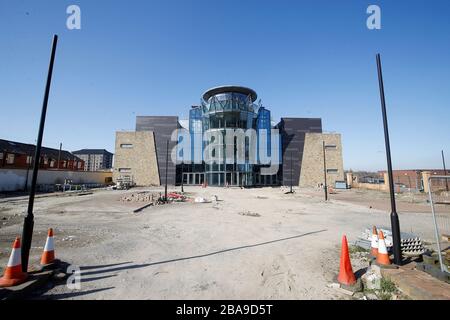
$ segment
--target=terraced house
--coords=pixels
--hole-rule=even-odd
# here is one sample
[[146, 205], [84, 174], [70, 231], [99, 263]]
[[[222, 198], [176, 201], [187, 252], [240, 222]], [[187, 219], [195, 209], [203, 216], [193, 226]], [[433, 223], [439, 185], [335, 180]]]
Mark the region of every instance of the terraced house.
[[[33, 167], [35, 152], [35, 145], [0, 139], [0, 168], [19, 169], [28, 169]], [[80, 171], [84, 170], [84, 161], [68, 151], [50, 148], [46, 147], [42, 147], [41, 152], [40, 169], [58, 170], [67, 170]]]

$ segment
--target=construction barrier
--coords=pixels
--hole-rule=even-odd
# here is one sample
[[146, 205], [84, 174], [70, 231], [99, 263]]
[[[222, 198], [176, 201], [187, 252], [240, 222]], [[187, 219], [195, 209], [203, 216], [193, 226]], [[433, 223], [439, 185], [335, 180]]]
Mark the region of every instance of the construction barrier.
[[21, 256], [21, 248], [20, 239], [21, 238], [17, 237], [14, 242], [9, 260], [3, 276], [0, 280], [0, 287], [9, 287], [21, 284], [27, 279], [28, 275], [27, 273], [22, 271]]
[[340, 284], [348, 285], [352, 285], [356, 283], [356, 278], [353, 272], [351, 263], [350, 258], [347, 239], [345, 235], [344, 235], [342, 239], [342, 243], [340, 263], [340, 269], [339, 274], [337, 279]]

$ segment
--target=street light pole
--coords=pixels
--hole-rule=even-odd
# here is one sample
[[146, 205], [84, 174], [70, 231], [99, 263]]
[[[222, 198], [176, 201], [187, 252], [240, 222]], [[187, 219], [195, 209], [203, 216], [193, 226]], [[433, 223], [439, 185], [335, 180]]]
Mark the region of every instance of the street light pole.
[[183, 182], [184, 178], [184, 161], [182, 161], [181, 168], [181, 192], [184, 193], [184, 186]]
[[324, 172], [324, 187], [325, 201], [329, 200], [328, 199], [327, 181], [327, 175], [326, 162], [325, 145], [325, 141], [323, 141], [323, 154]]
[[164, 202], [167, 202], [167, 187], [168, 169], [168, 163], [169, 145], [169, 140], [167, 140], [166, 145], [166, 160], [165, 177], [165, 195]]
[[[27, 193], [28, 189], [29, 173], [30, 172], [31, 166], [33, 160], [33, 156], [31, 154], [29, 155], [27, 154], [27, 171], [26, 175], [25, 186], [24, 188]], [[30, 159], [30, 161], [28, 161], [29, 157]]]
[[22, 271], [27, 272], [28, 267], [29, 255], [32, 239], [34, 223], [34, 217], [33, 210], [37, 179], [39, 168], [41, 149], [44, 130], [47, 108], [50, 89], [53, 70], [55, 56], [58, 38], [58, 36], [54, 34], [47, 79], [44, 96], [37, 141], [36, 146], [34, 160], [34, 165], [31, 184], [27, 214], [24, 220], [22, 235], [22, 242], [21, 255]]
[[58, 156], [58, 161], [57, 168], [59, 171], [60, 167], [61, 155], [62, 147], [62, 143], [60, 143], [60, 146]]
[[[444, 172], [444, 176], [447, 176], [446, 166], [445, 161], [444, 152], [445, 151], [441, 150], [442, 159]], [[449, 180], [445, 179], [446, 183], [446, 189], [447, 193], [449, 190], [448, 181]]]
[[292, 190], [293, 184], [293, 179], [292, 181], [293, 177], [293, 163], [292, 150], [290, 153], [290, 175], [291, 173], [290, 182], [290, 191], [291, 195], [293, 192], [293, 188]]
[[388, 125], [387, 118], [385, 98], [382, 70], [381, 59], [380, 54], [376, 54], [376, 58], [378, 74], [381, 105], [384, 129], [385, 142], [387, 162], [390, 195], [391, 207], [391, 213], [390, 215], [393, 240], [393, 244], [394, 260], [395, 264], [400, 265], [402, 264], [401, 246], [401, 242], [400, 227], [398, 215], [396, 210], [396, 206], [394, 190], [394, 186], [392, 166], [390, 146]]

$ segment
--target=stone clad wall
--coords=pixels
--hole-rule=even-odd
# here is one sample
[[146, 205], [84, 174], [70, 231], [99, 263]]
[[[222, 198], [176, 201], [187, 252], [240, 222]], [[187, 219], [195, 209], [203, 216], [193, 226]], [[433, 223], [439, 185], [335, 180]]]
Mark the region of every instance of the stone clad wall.
[[[116, 182], [118, 177], [127, 175], [131, 176], [134, 183], [139, 186], [160, 185], [160, 180], [157, 161], [154, 134], [150, 131], [141, 131], [137, 132], [116, 132], [115, 155], [115, 160], [113, 174], [113, 181]], [[130, 169], [130, 172], [121, 172], [120, 169]], [[122, 147], [122, 145], [127, 145], [127, 144], [133, 147]]]
[[333, 187], [334, 187], [336, 181], [344, 181], [344, 173], [342, 151], [341, 134], [315, 133], [305, 133], [305, 139], [301, 170], [299, 187], [315, 187], [319, 184], [324, 183], [323, 140], [326, 146], [336, 146], [336, 148], [326, 148], [326, 161], [327, 169], [337, 169], [337, 173], [327, 172], [327, 185]]

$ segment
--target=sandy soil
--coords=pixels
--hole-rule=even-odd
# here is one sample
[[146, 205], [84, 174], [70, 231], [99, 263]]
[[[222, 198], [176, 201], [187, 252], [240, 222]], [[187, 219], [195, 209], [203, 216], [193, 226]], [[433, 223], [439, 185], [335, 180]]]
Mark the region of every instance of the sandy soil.
[[[366, 202], [374, 198], [372, 194], [358, 195], [367, 198], [356, 203], [349, 202], [355, 195], [353, 190], [340, 191], [327, 202], [323, 201], [321, 192], [310, 189], [296, 190], [295, 194], [285, 194], [285, 188], [235, 189], [184, 187], [189, 195], [210, 198], [217, 194], [220, 201], [208, 203], [185, 202], [147, 208], [139, 213], [131, 212], [144, 204], [119, 201], [123, 196], [138, 191], [96, 191], [93, 195], [37, 198], [35, 206], [35, 233], [32, 246], [31, 265], [36, 264], [42, 251], [48, 226], [55, 229], [56, 255], [61, 259], [81, 268], [81, 290], [70, 290], [64, 284], [49, 289], [36, 298], [63, 299], [321, 299], [347, 299], [346, 296], [327, 286], [332, 281], [338, 270], [341, 239], [344, 233], [352, 243], [368, 225], [389, 227], [390, 223], [388, 212]], [[0, 265], [5, 267], [14, 237], [21, 234], [23, 215], [27, 207], [27, 198], [0, 199]], [[430, 216], [419, 210], [400, 214], [402, 226], [420, 228], [422, 236], [432, 238], [433, 230]], [[360, 261], [353, 261], [355, 270], [365, 265]], [[154, 188], [149, 190], [160, 193], [161, 188]]]

